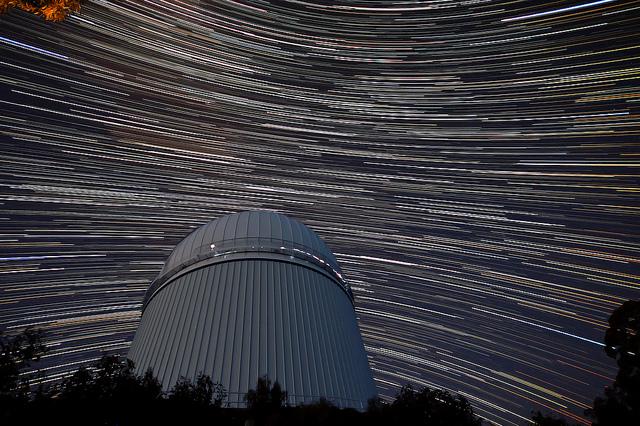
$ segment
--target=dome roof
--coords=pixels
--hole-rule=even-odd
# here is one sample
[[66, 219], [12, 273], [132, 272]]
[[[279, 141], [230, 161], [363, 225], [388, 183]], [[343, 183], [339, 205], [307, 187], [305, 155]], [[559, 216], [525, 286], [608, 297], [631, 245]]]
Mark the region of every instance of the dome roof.
[[316, 233], [303, 224], [284, 215], [270, 211], [248, 211], [220, 217], [198, 228], [182, 240], [175, 248], [167, 260], [160, 276], [183, 264], [187, 263], [206, 252], [254, 246], [294, 249], [301, 250], [318, 258], [340, 274], [340, 270], [334, 255]]

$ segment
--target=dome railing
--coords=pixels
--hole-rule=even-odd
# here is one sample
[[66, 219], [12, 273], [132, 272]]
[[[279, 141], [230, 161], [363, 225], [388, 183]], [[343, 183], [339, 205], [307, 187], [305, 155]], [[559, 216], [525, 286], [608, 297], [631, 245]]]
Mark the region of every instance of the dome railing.
[[325, 254], [308, 246], [281, 239], [267, 238], [242, 238], [240, 239], [230, 239], [208, 244], [204, 244], [198, 247], [193, 251], [188, 260], [184, 261], [167, 271], [163, 269], [158, 277], [152, 283], [146, 293], [143, 304], [143, 312], [151, 299], [163, 285], [181, 271], [195, 264], [207, 259], [242, 253], [276, 253], [308, 262], [324, 270], [339, 286], [347, 295], [353, 304], [353, 295], [349, 285], [343, 277], [337, 264], [327, 259]]
[[[348, 398], [339, 396], [333, 396], [309, 394], [292, 394], [288, 392], [285, 404], [289, 406], [296, 406], [317, 403], [322, 399], [340, 408], [356, 407], [363, 410], [367, 408], [366, 402], [359, 399]], [[247, 406], [245, 398], [246, 393], [240, 392], [227, 392], [227, 398], [224, 404], [225, 408], [246, 408]]]

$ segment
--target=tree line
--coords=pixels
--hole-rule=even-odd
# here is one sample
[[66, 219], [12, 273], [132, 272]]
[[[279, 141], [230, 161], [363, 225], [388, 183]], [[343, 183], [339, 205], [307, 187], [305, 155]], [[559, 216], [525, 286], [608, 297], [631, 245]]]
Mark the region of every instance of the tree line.
[[133, 361], [117, 355], [104, 356], [92, 366], [79, 368], [70, 376], [48, 387], [42, 383], [43, 376], [35, 372], [25, 374], [25, 370], [47, 352], [41, 331], [28, 329], [21, 334], [10, 338], [3, 338], [0, 359], [0, 424], [83, 425], [192, 424], [240, 425], [253, 426], [282, 425], [341, 426], [411, 424], [478, 426], [482, 424], [465, 398], [445, 391], [426, 388], [416, 390], [409, 385], [403, 387], [393, 402], [388, 404], [376, 399], [369, 401], [368, 409], [363, 413], [353, 409], [341, 409], [324, 399], [313, 404], [298, 406], [287, 406], [287, 393], [278, 382], [273, 383], [266, 377], [259, 378], [254, 389], [249, 390], [244, 397], [246, 408], [226, 408], [227, 394], [223, 386], [213, 382], [209, 376], [199, 375], [194, 382], [181, 377], [169, 392], [163, 392], [161, 384], [150, 370], [141, 375], [136, 374]]
[[[427, 387], [415, 389], [410, 385], [403, 386], [391, 402], [384, 402], [380, 399], [371, 399], [365, 412], [349, 409], [340, 409], [323, 398], [313, 405], [287, 406], [287, 393], [277, 382], [273, 383], [266, 377], [259, 378], [255, 387], [244, 396], [247, 408], [228, 408], [226, 389], [206, 375], [200, 375], [193, 382], [182, 377], [169, 392], [163, 392], [161, 384], [150, 370], [141, 375], [135, 373], [133, 361], [116, 355], [105, 356], [92, 366], [81, 367], [70, 376], [56, 383], [45, 385], [45, 376], [30, 367], [48, 351], [43, 332], [28, 328], [20, 334], [9, 336], [0, 333], [0, 425], [25, 424], [104, 425], [165, 424], [205, 424], [254, 426], [281, 425], [342, 426], [373, 425], [480, 426], [484, 422], [476, 415], [466, 397]], [[614, 311], [609, 320], [609, 328], [605, 335], [605, 352], [617, 362], [619, 369], [614, 383], [606, 388], [603, 396], [596, 398], [592, 408], [586, 412], [596, 426], [640, 426], [640, 301], [628, 301]], [[531, 423], [538, 426], [569, 426], [566, 421], [540, 412], [532, 413]]]

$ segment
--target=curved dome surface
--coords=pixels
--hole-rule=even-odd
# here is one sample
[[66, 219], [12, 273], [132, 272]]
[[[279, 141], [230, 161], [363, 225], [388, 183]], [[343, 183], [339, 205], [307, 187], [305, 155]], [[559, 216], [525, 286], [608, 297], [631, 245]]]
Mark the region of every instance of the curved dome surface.
[[276, 253], [312, 265], [323, 270], [337, 283], [353, 302], [353, 295], [349, 286], [343, 278], [341, 270], [334, 255], [316, 233], [303, 224], [282, 214], [271, 211], [248, 211], [220, 217], [198, 228], [187, 236], [177, 245], [168, 258], [161, 272], [148, 289], [144, 299], [143, 309], [145, 309], [149, 301], [170, 282], [188, 269], [215, 258], [224, 258], [241, 254], [261, 257], [268, 253]]
[[256, 245], [305, 249], [322, 259], [338, 272], [340, 270], [334, 255], [316, 233], [303, 224], [284, 215], [270, 211], [248, 211], [220, 217], [198, 228], [182, 240], [176, 247], [168, 258], [160, 275], [163, 275], [182, 264], [191, 260], [204, 252], [227, 247], [236, 247], [248, 244]]

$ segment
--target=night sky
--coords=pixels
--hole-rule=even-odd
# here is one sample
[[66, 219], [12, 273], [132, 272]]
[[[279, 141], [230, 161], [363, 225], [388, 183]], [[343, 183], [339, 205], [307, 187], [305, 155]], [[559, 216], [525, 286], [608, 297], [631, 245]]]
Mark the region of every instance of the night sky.
[[616, 374], [615, 362], [605, 356], [602, 343], [608, 316], [623, 300], [640, 298], [639, 143], [640, 129], [640, 1], [247, 1], [94, 1], [59, 25], [16, 11], [0, 17], [0, 326], [13, 332], [30, 324], [45, 329], [52, 349], [45, 361], [51, 381], [108, 351], [126, 354], [139, 320], [144, 292], [174, 246], [193, 229], [224, 214], [253, 209], [274, 210], [296, 218], [316, 231], [335, 253], [354, 292], [361, 330], [380, 394], [388, 399], [406, 382], [456, 391], [470, 399], [478, 415], [501, 425], [524, 424], [532, 410], [551, 411], [588, 425], [583, 412]]

